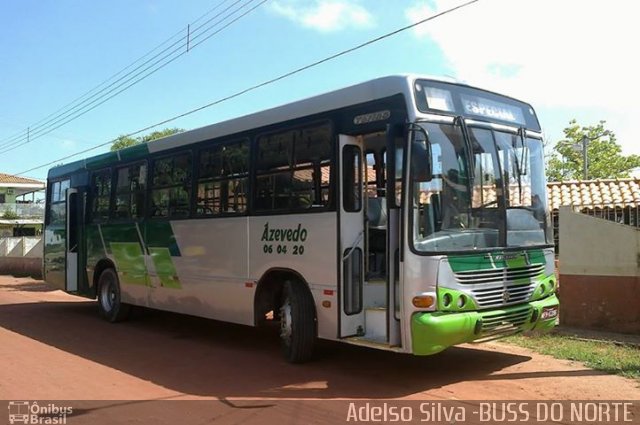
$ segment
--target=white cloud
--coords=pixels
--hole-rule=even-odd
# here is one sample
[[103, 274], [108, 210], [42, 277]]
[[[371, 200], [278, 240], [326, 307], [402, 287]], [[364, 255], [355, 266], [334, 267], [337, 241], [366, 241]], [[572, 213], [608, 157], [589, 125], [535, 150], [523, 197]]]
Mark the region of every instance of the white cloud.
[[[622, 122], [620, 114], [640, 114], [640, 85], [635, 82], [640, 72], [640, 61], [636, 59], [635, 44], [640, 38], [640, 27], [637, 23], [637, 3], [629, 0], [607, 2], [587, 0], [484, 0], [465, 8], [416, 27], [415, 34], [419, 37], [428, 37], [439, 45], [451, 67], [459, 78], [473, 84], [516, 96], [531, 102], [537, 107], [574, 108], [595, 108], [603, 111], [603, 118], [611, 117]], [[420, 0], [404, 12], [408, 20], [414, 22], [461, 3], [460, 0], [435, 0], [433, 9]]]
[[353, 1], [345, 0], [316, 0], [312, 1], [288, 0], [274, 1], [271, 5], [271, 9], [278, 14], [285, 17], [302, 26], [323, 32], [332, 32], [347, 28], [364, 28], [371, 27], [374, 22], [373, 16], [368, 12], [366, 8]]

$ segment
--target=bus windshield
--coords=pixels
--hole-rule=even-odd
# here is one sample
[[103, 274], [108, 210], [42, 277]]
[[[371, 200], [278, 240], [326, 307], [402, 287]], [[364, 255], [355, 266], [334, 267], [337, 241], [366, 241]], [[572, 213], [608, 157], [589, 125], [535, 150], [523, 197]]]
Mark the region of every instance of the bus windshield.
[[546, 199], [542, 141], [514, 132], [498, 131], [490, 128], [466, 127], [462, 119], [449, 123], [420, 123], [428, 135], [428, 143], [421, 133], [417, 133], [415, 143], [431, 144], [433, 178], [428, 181], [412, 181], [413, 211], [413, 245], [417, 251], [428, 252], [457, 251], [489, 248], [546, 245], [548, 241]]

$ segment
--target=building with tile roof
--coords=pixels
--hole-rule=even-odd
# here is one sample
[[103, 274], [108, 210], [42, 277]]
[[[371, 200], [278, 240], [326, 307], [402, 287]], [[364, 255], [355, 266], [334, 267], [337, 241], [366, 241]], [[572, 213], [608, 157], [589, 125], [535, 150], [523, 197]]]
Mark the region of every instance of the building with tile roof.
[[629, 206], [635, 207], [640, 205], [640, 179], [630, 178], [626, 179], [610, 179], [579, 181], [551, 182], [547, 184], [548, 197], [551, 209], [557, 209], [561, 206], [568, 206], [590, 208], [625, 208]]
[[43, 192], [46, 186], [45, 182], [29, 178], [2, 173], [0, 173], [0, 237], [5, 236], [26, 236], [38, 233], [42, 228], [44, 216], [44, 203], [42, 198], [39, 203], [36, 198], [36, 193]]
[[576, 181], [550, 182], [547, 185], [547, 193], [550, 206], [556, 252], [559, 253], [559, 218], [558, 209], [562, 206], [572, 207], [575, 211], [636, 227], [640, 227], [640, 178], [625, 178], [623, 179], [607, 179]]
[[24, 195], [34, 194], [45, 189], [46, 183], [42, 181], [24, 177], [11, 175], [4, 173], [0, 173], [0, 204], [13, 203], [17, 201], [28, 202]]
[[24, 177], [12, 175], [0, 172], [0, 187], [7, 185], [12, 185], [16, 184], [21, 185], [35, 185], [41, 187], [45, 184], [42, 181]]

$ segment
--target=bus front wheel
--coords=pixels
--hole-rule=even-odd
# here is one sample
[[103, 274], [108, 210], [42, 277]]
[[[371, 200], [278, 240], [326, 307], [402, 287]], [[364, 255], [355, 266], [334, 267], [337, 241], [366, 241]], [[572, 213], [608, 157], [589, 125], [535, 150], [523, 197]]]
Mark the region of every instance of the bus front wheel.
[[125, 320], [128, 316], [131, 309], [131, 305], [121, 302], [121, 292], [117, 274], [113, 268], [106, 268], [101, 274], [98, 281], [98, 305], [101, 316], [108, 321], [113, 323]]
[[316, 329], [315, 306], [312, 298], [304, 285], [298, 282], [286, 281], [284, 287], [283, 300], [280, 310], [280, 334], [282, 351], [286, 360], [291, 363], [301, 363], [309, 360], [312, 355], [316, 337]]

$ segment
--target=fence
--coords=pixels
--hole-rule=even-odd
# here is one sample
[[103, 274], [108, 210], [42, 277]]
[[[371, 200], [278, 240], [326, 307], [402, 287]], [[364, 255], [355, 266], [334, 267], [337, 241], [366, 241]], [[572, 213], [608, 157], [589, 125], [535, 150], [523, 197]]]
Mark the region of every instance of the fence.
[[5, 214], [9, 214], [21, 218], [25, 218], [40, 219], [44, 217], [44, 203], [4, 203], [0, 205], [0, 218], [2, 218]]
[[0, 238], [0, 257], [42, 257], [42, 239], [41, 235], [36, 237], [6, 237]]

